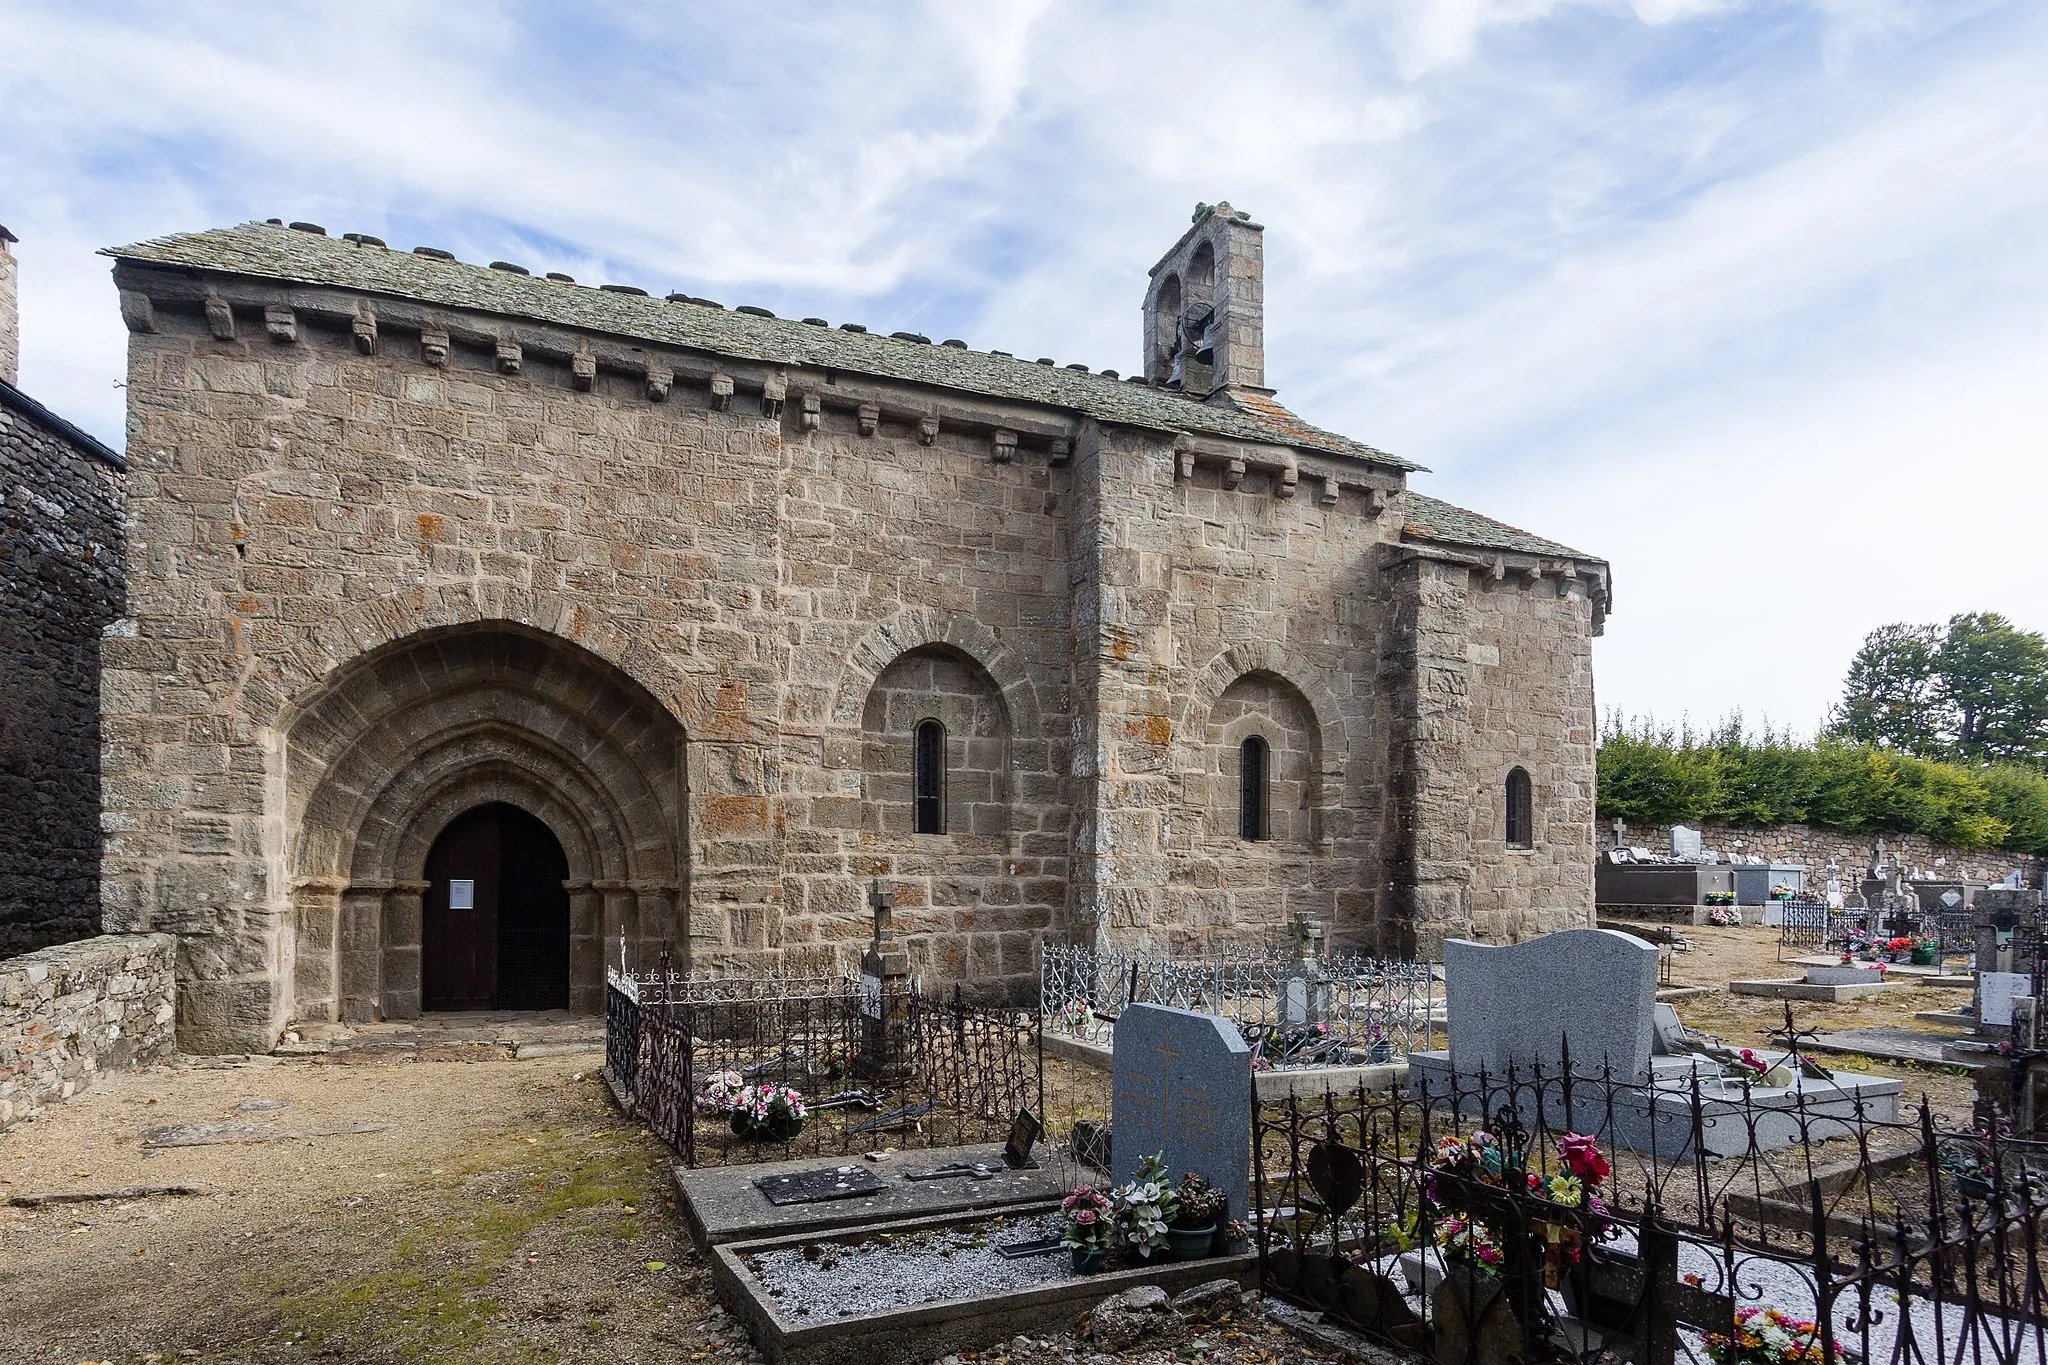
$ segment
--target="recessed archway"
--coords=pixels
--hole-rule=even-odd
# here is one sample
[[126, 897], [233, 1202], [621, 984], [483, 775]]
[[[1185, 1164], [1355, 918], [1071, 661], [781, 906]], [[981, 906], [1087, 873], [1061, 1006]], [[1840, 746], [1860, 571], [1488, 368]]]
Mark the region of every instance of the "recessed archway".
[[425, 1006], [422, 954], [434, 841], [464, 814], [495, 803], [515, 808], [546, 829], [560, 851], [569, 943], [568, 1004], [582, 1013], [601, 1009], [604, 962], [623, 955], [634, 965], [650, 964], [664, 943], [688, 960], [685, 766], [683, 728], [663, 706], [614, 666], [566, 640], [526, 627], [494, 622], [429, 631], [400, 639], [345, 667], [286, 719], [284, 806], [293, 876], [295, 1014], [302, 1020], [412, 1017]]

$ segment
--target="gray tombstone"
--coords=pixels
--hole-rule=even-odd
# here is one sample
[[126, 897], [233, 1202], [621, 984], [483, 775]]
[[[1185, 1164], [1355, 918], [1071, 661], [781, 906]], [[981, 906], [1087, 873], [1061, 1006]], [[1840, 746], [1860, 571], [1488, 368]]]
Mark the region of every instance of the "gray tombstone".
[[1703, 851], [1702, 831], [1680, 825], [1673, 825], [1669, 832], [1670, 855], [1675, 858], [1688, 859], [1697, 859]]
[[1655, 1055], [1683, 1057], [1690, 1054], [1687, 1032], [1674, 1006], [1668, 1003], [1659, 1002], [1654, 1005], [1653, 1022], [1655, 1037], [1653, 1047]]
[[1252, 1092], [1251, 1052], [1234, 1024], [1218, 1016], [1146, 1003], [1125, 1008], [1115, 1024], [1112, 1081], [1112, 1178], [1118, 1185], [1132, 1178], [1141, 1159], [1160, 1152], [1174, 1178], [1192, 1170], [1228, 1196], [1228, 1218], [1247, 1216]]
[[1574, 1073], [1589, 1076], [1610, 1065], [1617, 1082], [1645, 1085], [1650, 1080], [1659, 957], [1658, 948], [1632, 935], [1608, 930], [1576, 929], [1550, 934], [1521, 944], [1499, 947], [1461, 940], [1447, 940], [1444, 950], [1450, 1065], [1461, 1077], [1481, 1071], [1504, 1078], [1510, 1063], [1525, 1070], [1534, 1065], [1554, 1073], [1560, 1062], [1562, 1045], [1568, 1041]]

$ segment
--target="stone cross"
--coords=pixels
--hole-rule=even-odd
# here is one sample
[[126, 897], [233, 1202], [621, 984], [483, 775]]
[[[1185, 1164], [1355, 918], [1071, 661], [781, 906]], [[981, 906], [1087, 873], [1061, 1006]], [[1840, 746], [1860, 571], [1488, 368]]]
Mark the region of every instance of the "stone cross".
[[893, 894], [877, 876], [872, 881], [868, 896], [868, 902], [873, 915], [873, 945], [879, 951], [884, 942], [892, 933]]

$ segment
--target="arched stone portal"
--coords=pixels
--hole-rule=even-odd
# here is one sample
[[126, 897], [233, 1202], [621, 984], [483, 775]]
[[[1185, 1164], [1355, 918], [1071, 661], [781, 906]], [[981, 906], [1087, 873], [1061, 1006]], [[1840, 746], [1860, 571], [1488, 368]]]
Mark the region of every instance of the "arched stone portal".
[[423, 897], [429, 848], [459, 815], [496, 802], [513, 806], [542, 822], [562, 846], [570, 911], [570, 1007], [582, 1013], [601, 1010], [605, 956], [623, 950], [633, 966], [650, 965], [664, 942], [687, 956], [686, 772], [683, 728], [656, 700], [616, 668], [568, 641], [526, 627], [496, 622], [422, 632], [387, 645], [341, 669], [287, 718], [283, 770], [286, 835], [292, 873], [294, 1014], [304, 1021], [414, 1017], [422, 1010]]

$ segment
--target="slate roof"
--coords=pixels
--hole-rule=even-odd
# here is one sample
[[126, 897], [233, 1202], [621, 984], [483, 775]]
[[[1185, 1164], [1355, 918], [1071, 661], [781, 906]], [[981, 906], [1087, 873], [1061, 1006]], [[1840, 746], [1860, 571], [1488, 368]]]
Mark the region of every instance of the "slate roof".
[[1604, 563], [1605, 561], [1474, 512], [1412, 491], [1401, 494], [1404, 539], [1433, 541], [1471, 547]]
[[1108, 422], [1291, 446], [1354, 458], [1399, 471], [1421, 470], [1415, 463], [1310, 425], [1269, 399], [1247, 407], [1209, 403], [1143, 384], [983, 352], [843, 330], [612, 291], [456, 262], [254, 221], [230, 228], [166, 237], [102, 252], [117, 259], [333, 287], [545, 322], [771, 363], [839, 369], [999, 398], [1069, 408]]
[[0, 405], [16, 412], [61, 437], [86, 454], [118, 470], [126, 470], [125, 458], [95, 438], [5, 381], [0, 379]]

